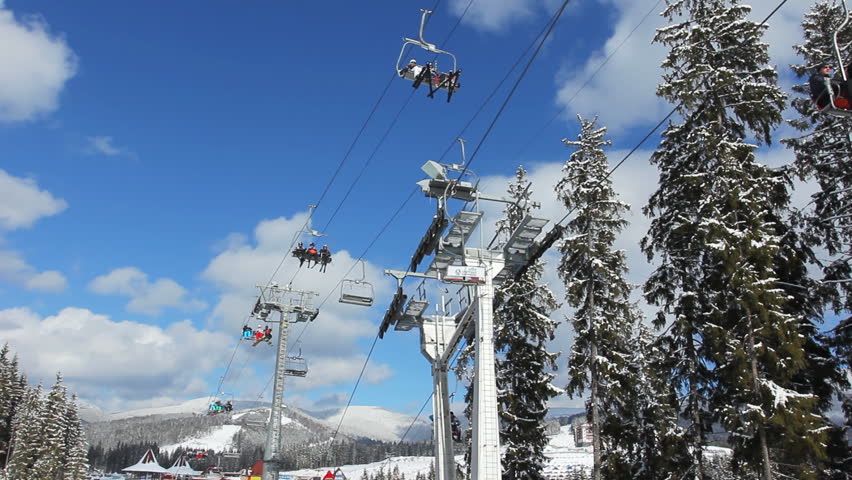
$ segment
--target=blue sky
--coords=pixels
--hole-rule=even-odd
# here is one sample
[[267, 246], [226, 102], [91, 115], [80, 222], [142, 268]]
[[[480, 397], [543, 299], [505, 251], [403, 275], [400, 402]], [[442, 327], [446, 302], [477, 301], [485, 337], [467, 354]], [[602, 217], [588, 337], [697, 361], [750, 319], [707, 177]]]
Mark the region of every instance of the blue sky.
[[[253, 285], [267, 282], [308, 214], [307, 205], [322, 200], [312, 220], [337, 256], [326, 274], [297, 270], [297, 262], [287, 257], [275, 280], [320, 292], [321, 315], [303, 331], [301, 347], [311, 366], [310, 376], [288, 382], [287, 401], [311, 409], [345, 404], [395, 286], [381, 269], [404, 269], [435, 209], [434, 202], [416, 194], [382, 235], [376, 236], [424, 175], [419, 168], [426, 160], [438, 160], [558, 6], [554, 0], [475, 0], [450, 39], [445, 41], [470, 0], [441, 0], [424, 36], [458, 56], [462, 86], [450, 105], [396, 78], [325, 196], [321, 195], [393, 74], [402, 36], [416, 37], [420, 10], [434, 1], [314, 2], [124, 2], [0, 0], [0, 44], [6, 45], [0, 55], [0, 341], [8, 341], [33, 379], [49, 381], [58, 369], [79, 395], [108, 411], [166, 404], [213, 393], [258, 290]], [[614, 141], [610, 159], [616, 161], [671, 108], [653, 96], [663, 50], [649, 42], [661, 18], [652, 13], [623, 46], [618, 46], [649, 10], [660, 11], [658, 1], [600, 0], [571, 4], [471, 166], [487, 192], [500, 194], [519, 163], [530, 169], [536, 198], [543, 202], [541, 215], [556, 222], [563, 215], [550, 192], [568, 152], [559, 140], [577, 135], [575, 114], [598, 115]], [[415, 413], [431, 391], [428, 363], [420, 356], [416, 332], [390, 332], [378, 344], [353, 402]], [[635, 248], [648, 223], [638, 212], [653, 187], [656, 174], [646, 161], [654, 139], [615, 174], [617, 188], [635, 209], [621, 243], [630, 255], [634, 281], [640, 282], [650, 269]], [[271, 350], [240, 345], [222, 387], [240, 398], [257, 398], [269, 377]], [[371, 309], [337, 304], [333, 288], [374, 239], [364, 259], [378, 298]], [[800, 38], [796, 25], [806, 5], [787, 5], [774, 17], [767, 36], [777, 66], [796, 62], [790, 46]], [[470, 155], [508, 92], [507, 82], [464, 135]], [[764, 148], [761, 159], [774, 165], [789, 160], [789, 152]], [[564, 324], [552, 349], [566, 351], [572, 338]], [[618, 48], [604, 69], [574, 97], [603, 59]], [[755, 5], [754, 19], [763, 19], [776, 4]], [[460, 163], [457, 146], [441, 161]], [[559, 398], [553, 404], [573, 407], [582, 401]], [[490, 223], [500, 208], [483, 205]], [[560, 292], [555, 272], [545, 278]], [[410, 54], [425, 62], [425, 51]]]

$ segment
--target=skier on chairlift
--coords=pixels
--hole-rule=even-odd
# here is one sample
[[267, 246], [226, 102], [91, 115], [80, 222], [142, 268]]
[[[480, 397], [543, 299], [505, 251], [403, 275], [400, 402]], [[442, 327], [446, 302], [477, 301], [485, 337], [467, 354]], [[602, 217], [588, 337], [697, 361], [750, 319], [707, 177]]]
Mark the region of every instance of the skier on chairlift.
[[[834, 67], [831, 63], [821, 63], [816, 69], [809, 79], [809, 83], [811, 98], [816, 104], [818, 109], [821, 110], [828, 106], [831, 100], [830, 92], [834, 97], [834, 107], [847, 110], [851, 108], [849, 98], [848, 84], [836, 75], [831, 79], [832, 71]], [[831, 93], [828, 89], [830, 85]]]
[[303, 265], [306, 259], [306, 250], [302, 242], [299, 242], [296, 248], [292, 252], [292, 256], [298, 258], [300, 262], [300, 267]]
[[453, 412], [451, 412], [451, 423], [452, 437], [454, 441], [461, 442], [461, 433], [460, 422]]
[[249, 339], [253, 336], [253, 332], [251, 328], [246, 324], [245, 324], [242, 331], [242, 339]]
[[331, 263], [331, 254], [329, 250], [327, 245], [323, 245], [323, 246], [319, 252], [320, 272], [325, 272], [328, 263]]
[[224, 410], [227, 412], [231, 412], [233, 409], [233, 405], [231, 401], [229, 399], [224, 406]]
[[266, 326], [263, 333], [264, 333], [263, 340], [272, 345], [272, 331], [271, 327], [267, 326]]

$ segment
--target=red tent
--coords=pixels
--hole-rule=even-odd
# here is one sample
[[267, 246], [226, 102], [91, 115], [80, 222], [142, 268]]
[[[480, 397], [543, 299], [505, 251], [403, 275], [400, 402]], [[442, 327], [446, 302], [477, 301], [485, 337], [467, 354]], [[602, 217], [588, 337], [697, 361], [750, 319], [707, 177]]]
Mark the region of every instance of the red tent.
[[325, 475], [323, 478], [323, 480], [334, 480], [335, 476], [333, 472], [329, 470]]

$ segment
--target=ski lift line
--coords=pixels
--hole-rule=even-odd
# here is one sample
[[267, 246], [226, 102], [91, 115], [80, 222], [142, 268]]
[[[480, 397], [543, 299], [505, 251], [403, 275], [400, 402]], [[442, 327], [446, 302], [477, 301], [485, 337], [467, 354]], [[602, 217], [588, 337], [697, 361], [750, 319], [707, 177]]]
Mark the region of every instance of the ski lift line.
[[464, 166], [460, 176], [466, 172], [484, 143], [523, 79], [540, 52], [544, 44], [547, 40], [568, 4], [571, 0], [564, 0], [561, 6], [554, 16], [546, 32], [539, 43], [539, 44], [512, 87], [503, 103], [500, 107], [494, 118], [486, 130], [473, 153]]
[[521, 148], [515, 155], [516, 159], [520, 157], [541, 135], [552, 123], [556, 119], [566, 110], [568, 105], [581, 93], [609, 62], [612, 58], [656, 9], [663, 0], [657, 0], [655, 4], [651, 7], [637, 24], [633, 28], [621, 41], [609, 55], [604, 59], [584, 82], [565, 103]]
[[431, 392], [421, 407], [417, 414], [408, 427], [398, 442], [403, 442], [408, 434], [412, 429], [418, 419], [432, 399], [435, 392]]
[[377, 332], [375, 336], [366, 358], [346, 405], [343, 410], [341, 417], [329, 443], [329, 447], [326, 452], [326, 455], [330, 450], [330, 448], [337, 436], [350, 406], [354, 398], [354, 395], [358, 388], [375, 347], [379, 338], [379, 332]]
[[330, 217], [321, 231], [326, 231], [331, 223], [336, 217], [342, 207], [366, 171], [367, 168], [375, 157], [381, 147], [397, 123], [402, 114], [406, 109], [410, 101], [416, 92], [413, 88], [405, 101], [400, 108], [368, 158], [367, 158], [358, 174], [352, 182]]
[[[385, 87], [366, 118], [355, 137], [349, 146], [341, 161], [338, 165], [330, 180], [325, 187], [316, 205], [318, 206], [324, 199], [330, 189], [332, 184], [339, 174], [342, 168], [354, 149], [355, 146], [363, 134], [385, 96], [398, 75], [395, 72], [390, 78]], [[440, 4], [442, 0], [437, 0], [431, 9], [434, 12]], [[428, 24], [430, 17], [424, 21]]]
[[[370, 155], [365, 162], [355, 179], [351, 182], [349, 187], [323, 228], [322, 231], [327, 231], [331, 223], [336, 217], [342, 207], [366, 171], [367, 168], [370, 164], [406, 109], [408, 104], [414, 96], [415, 90], [412, 90], [379, 141], [373, 149]], [[454, 33], [467, 13], [470, 7], [476, 0], [470, 0], [466, 8], [458, 19], [455, 24], [445, 38], [443, 44], [447, 44]], [[433, 62], [437, 59], [438, 55], [433, 56]], [[392, 82], [397, 75], [395, 73]]]
[[[320, 303], [317, 308], [318, 310], [322, 308], [334, 292], [336, 292], [342, 283], [355, 267], [359, 261], [363, 261], [366, 255], [406, 206], [416, 193], [420, 192], [420, 187], [415, 187], [406, 199], [402, 203], [399, 207], [387, 221], [379, 232], [368, 245], [354, 263], [350, 267], [341, 279], [324, 299]], [[295, 343], [298, 343], [311, 322], [306, 322], [296, 339]]]
[[[456, 139], [460, 138], [466, 131], [484, 109], [490, 102], [505, 82], [511, 75], [533, 47], [538, 39], [544, 34], [550, 23], [550, 21], [543, 26], [541, 31], [534, 37], [527, 47], [518, 57], [515, 62], [507, 71], [507, 72], [481, 104], [478, 109], [456, 136]], [[457, 140], [453, 139], [437, 161], [440, 162], [443, 160], [455, 144]]]
[[222, 391], [222, 385], [237, 352], [241, 341], [238, 341], [232, 353], [229, 361], [222, 376], [220, 377], [219, 382], [216, 389], [212, 395], [208, 399], [208, 405], [218, 393]]
[[[361, 137], [370, 121], [387, 93], [397, 74], [393, 74], [365, 120], [337, 167], [331, 178], [327, 183], [317, 202], [312, 208], [311, 213], [302, 230], [306, 228], [310, 221], [316, 209], [323, 201], [346, 161], [349, 157], [354, 149], [355, 145]], [[284, 256], [267, 283], [271, 283], [277, 273], [288, 257], [288, 253], [292, 250], [298, 237], [298, 233], [291, 244]], [[442, 0], [436, 0], [431, 11], [435, 11], [440, 4]], [[261, 297], [265, 290], [265, 288], [261, 290]], [[430, 19], [426, 19], [427, 24]], [[294, 274], [293, 280], [296, 278]]]

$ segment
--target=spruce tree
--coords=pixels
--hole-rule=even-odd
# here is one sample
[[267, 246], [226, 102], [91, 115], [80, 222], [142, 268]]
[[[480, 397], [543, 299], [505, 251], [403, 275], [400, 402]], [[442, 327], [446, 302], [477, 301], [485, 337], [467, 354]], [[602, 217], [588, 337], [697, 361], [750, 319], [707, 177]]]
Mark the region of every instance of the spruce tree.
[[[772, 129], [779, 125], [785, 97], [776, 85], [777, 73], [768, 63], [767, 46], [760, 40], [766, 27], [746, 19], [751, 8], [736, 0], [668, 0], [663, 14], [671, 24], [658, 30], [655, 41], [671, 48], [662, 66], [666, 71], [656, 93], [674, 104], [682, 120], [669, 126], [652, 160], [660, 170], [659, 187], [644, 210], [653, 220], [642, 247], [651, 260], [656, 256], [660, 263], [644, 286], [647, 299], [660, 307], [657, 324], [672, 323], [665, 337], [675, 362], [672, 376], [677, 389], [686, 399], [682, 412], [688, 421], [687, 446], [677, 473], [703, 479], [707, 476], [702, 453], [711, 418], [719, 421], [730, 431], [736, 469], [759, 472], [764, 480], [773, 478], [770, 451], [797, 459], [820, 458], [822, 436], [814, 419], [815, 396], [800, 390], [794, 379], [806, 368], [805, 343], [798, 328], [803, 312], [793, 312], [779, 283], [777, 259], [792, 259], [798, 255], [782, 237], [785, 227], [779, 219], [789, 197], [785, 180], [755, 160], [754, 149], [770, 141]], [[798, 463], [797, 478], [811, 478], [807, 461]]]
[[[551, 384], [558, 354], [547, 352], [547, 343], [553, 340], [556, 324], [549, 315], [559, 306], [548, 286], [540, 284], [543, 266], [537, 260], [518, 280], [510, 279], [495, 290], [495, 348], [498, 353], [497, 366], [498, 404], [501, 420], [501, 445], [505, 447], [502, 463], [502, 479], [507, 480], [522, 479], [543, 480], [542, 470], [545, 463], [544, 450], [548, 443], [544, 420], [548, 411], [547, 402], [561, 391]], [[503, 218], [498, 222], [498, 232], [507, 238], [532, 210], [530, 184], [523, 167], [518, 167], [515, 180], [508, 188], [509, 198], [515, 202], [506, 207]]]
[[18, 361], [16, 356], [12, 356], [7, 343], [0, 350], [0, 468], [4, 468], [7, 458], [7, 454], [11, 444], [13, 419], [23, 396], [25, 381], [23, 381], [18, 369]]
[[670, 369], [669, 360], [659, 341], [652, 333], [649, 327], [640, 322], [636, 325], [633, 335], [628, 344], [629, 357], [626, 363], [626, 374], [620, 378], [616, 387], [617, 393], [607, 407], [615, 421], [608, 424], [612, 431], [603, 436], [611, 438], [610, 450], [604, 455], [604, 477], [615, 479], [652, 480], [667, 478], [665, 473], [669, 470], [668, 459], [684, 449], [684, 439], [679, 435], [677, 402], [675, 394], [669, 386], [670, 379], [667, 373]]
[[33, 478], [40, 480], [51, 480], [62, 478], [66, 454], [66, 433], [68, 429], [67, 416], [67, 397], [66, 390], [62, 382], [62, 374], [57, 374], [55, 382], [42, 405], [42, 442], [40, 446], [38, 457], [33, 467]]
[[[61, 480], [80, 480], [85, 478], [88, 471], [87, 449], [88, 447], [78, 414], [77, 398], [74, 394], [71, 399], [65, 404], [66, 428], [64, 442], [65, 451], [64, 458], [64, 474]], [[177, 459], [172, 459], [172, 462]]]
[[618, 386], [629, 374], [627, 370], [627, 344], [632, 326], [637, 318], [635, 309], [629, 300], [631, 287], [624, 278], [627, 271], [624, 251], [613, 249], [616, 238], [626, 225], [623, 216], [630, 206], [618, 200], [608, 175], [609, 165], [603, 148], [612, 144], [604, 139], [607, 128], [597, 128], [595, 120], [591, 121], [580, 118], [581, 131], [576, 141], [562, 140], [566, 145], [575, 149], [563, 167], [564, 176], [556, 186], [557, 196], [567, 210], [576, 212], [574, 217], [565, 227], [567, 237], [559, 246], [562, 256], [558, 271], [566, 286], [566, 303], [576, 310], [570, 319], [575, 335], [568, 362], [570, 381], [566, 389], [572, 397], [591, 390], [587, 408], [592, 425], [594, 458], [593, 479], [600, 480], [604, 448], [612, 445], [619, 434], [618, 419], [606, 406], [618, 404]]
[[25, 390], [19, 409], [14, 417], [12, 426], [13, 432], [9, 460], [6, 466], [7, 476], [11, 479], [35, 479], [33, 468], [39, 457], [44, 438], [43, 431], [42, 386]]
[[[852, 295], [852, 266], [852, 154], [852, 121], [818, 112], [810, 98], [807, 84], [794, 86], [797, 96], [791, 103], [800, 116], [789, 122], [803, 134], [783, 141], [794, 151], [795, 159], [791, 171], [802, 179], [814, 181], [820, 187], [806, 207], [794, 217], [805, 243], [810, 247], [822, 250], [825, 254], [811, 259], [821, 273], [819, 288], [809, 285], [806, 291], [820, 297], [838, 318], [839, 325], [831, 329], [825, 342], [833, 351], [829, 352], [819, 351], [819, 371], [809, 372], [807, 378], [821, 390], [815, 389], [821, 400], [820, 409], [824, 416], [830, 407], [830, 397], [823, 390], [828, 382], [843, 407], [846, 421], [844, 426], [831, 426], [826, 478], [848, 478], [852, 469], [852, 452], [845, 437], [852, 424], [852, 401], [849, 396], [849, 382], [838, 366], [849, 369], [852, 364], [848, 347], [852, 338]], [[835, 63], [833, 37], [836, 31], [844, 62], [852, 61], [852, 24], [838, 31], [844, 18], [843, 8], [837, 2], [820, 0], [805, 15], [801, 24], [804, 42], [794, 48], [804, 62], [791, 67], [802, 80], [819, 64], [827, 61]]]

